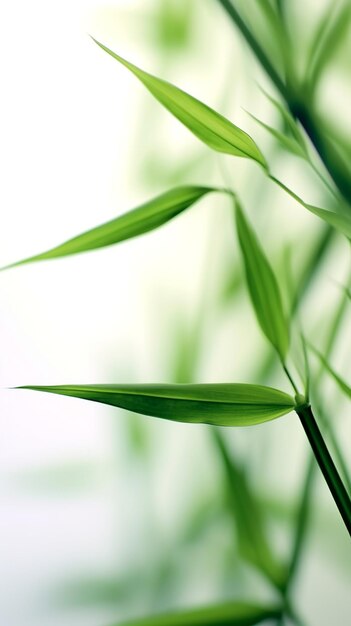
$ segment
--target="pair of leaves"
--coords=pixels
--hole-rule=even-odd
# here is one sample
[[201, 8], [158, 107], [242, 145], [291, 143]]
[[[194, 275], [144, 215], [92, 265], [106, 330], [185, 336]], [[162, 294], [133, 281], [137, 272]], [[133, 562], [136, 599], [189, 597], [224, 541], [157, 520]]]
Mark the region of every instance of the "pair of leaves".
[[290, 412], [294, 407], [294, 401], [292, 397], [281, 391], [272, 388], [249, 384], [173, 384], [165, 385], [161, 384], [127, 385], [71, 385], [49, 386], [27, 386], [19, 388], [41, 391], [95, 401], [142, 414], [178, 422], [195, 423], [201, 423], [222, 426], [248, 426], [272, 420]]
[[221, 605], [208, 607], [195, 610], [183, 611], [141, 619], [138, 619], [118, 624], [115, 626], [253, 626], [269, 619], [279, 619], [282, 610], [278, 607], [266, 607], [254, 604], [241, 602], [234, 602]]

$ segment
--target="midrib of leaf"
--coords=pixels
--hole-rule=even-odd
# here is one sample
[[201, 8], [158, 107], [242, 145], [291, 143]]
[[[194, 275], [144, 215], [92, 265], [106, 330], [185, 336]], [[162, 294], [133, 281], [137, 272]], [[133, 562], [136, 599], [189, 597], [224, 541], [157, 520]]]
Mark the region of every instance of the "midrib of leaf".
[[[206, 396], [173, 395], [169, 392], [162, 394], [162, 389], [153, 392], [151, 386], [147, 393], [125, 386], [124, 390], [101, 385], [87, 385], [85, 386], [73, 385], [44, 387], [46, 386], [27, 386], [17, 387], [20, 389], [30, 389], [45, 390], [54, 392], [66, 389], [67, 392], [84, 391], [101, 392], [113, 395], [131, 395], [142, 398], [152, 397], [165, 399], [214, 404], [225, 404], [243, 407], [248, 407], [265, 406], [268, 408], [271, 406], [280, 408], [287, 407], [293, 408], [294, 404], [293, 400], [289, 395], [274, 389], [272, 391], [282, 394], [280, 402], [272, 400], [266, 402], [259, 398], [255, 401], [246, 400], [242, 399], [240, 400], [216, 397], [216, 399], [212, 399]], [[254, 390], [250, 391], [250, 396], [254, 395]], [[213, 386], [220, 386], [222, 383], [218, 383]], [[267, 389], [262, 386], [262, 390]], [[250, 383], [246, 386], [251, 387]], [[218, 389], [219, 393], [223, 390]], [[233, 393], [237, 391], [234, 388]], [[285, 404], [282, 400], [286, 400]], [[189, 387], [194, 386], [189, 384]], [[244, 384], [239, 385], [244, 387]], [[171, 387], [167, 385], [167, 388]]]

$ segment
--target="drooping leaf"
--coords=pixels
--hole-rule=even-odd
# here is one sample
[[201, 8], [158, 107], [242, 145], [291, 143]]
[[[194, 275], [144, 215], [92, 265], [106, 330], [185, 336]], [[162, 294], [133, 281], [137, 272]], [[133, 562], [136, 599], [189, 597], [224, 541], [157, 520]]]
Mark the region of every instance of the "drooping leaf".
[[24, 386], [19, 389], [29, 389], [90, 400], [118, 407], [141, 414], [179, 422], [202, 423], [224, 426], [247, 426], [265, 422], [279, 417], [291, 411], [294, 407], [294, 401], [292, 397], [281, 391], [268, 387], [250, 384], [223, 383], [219, 384], [189, 384], [99, 385]]
[[250, 136], [224, 117], [200, 101], [165, 80], [156, 77], [142, 70], [118, 55], [98, 41], [93, 39], [99, 46], [133, 73], [162, 105], [202, 141], [211, 148], [222, 153], [253, 159], [266, 168], [266, 162], [260, 150]]
[[206, 194], [217, 190], [207, 187], [186, 186], [173, 189], [149, 201], [133, 210], [73, 238], [47, 251], [12, 264], [2, 269], [6, 269], [28, 263], [56, 258], [79, 253], [104, 247], [144, 234], [164, 224], [192, 205]]
[[121, 623], [116, 623], [116, 626], [253, 626], [269, 619], [278, 618], [281, 614], [281, 609], [278, 607], [267, 607], [249, 603], [239, 602], [206, 607], [187, 611], [182, 611], [145, 618], [137, 619]]
[[311, 349], [318, 358], [325, 369], [335, 381], [343, 393], [351, 399], [351, 388], [335, 371], [321, 352], [316, 349], [311, 343], [309, 345]]
[[248, 287], [257, 318], [262, 330], [268, 339], [275, 348], [284, 362], [289, 345], [289, 326], [283, 310], [282, 301], [277, 281], [266, 256], [253, 230], [249, 224], [238, 201], [236, 201], [236, 223], [238, 236], [244, 262]]

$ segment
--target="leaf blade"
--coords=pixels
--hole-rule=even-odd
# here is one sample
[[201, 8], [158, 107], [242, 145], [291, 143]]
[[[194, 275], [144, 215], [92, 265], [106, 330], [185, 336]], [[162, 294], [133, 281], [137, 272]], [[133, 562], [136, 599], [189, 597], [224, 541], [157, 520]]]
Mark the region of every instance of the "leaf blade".
[[282, 301], [277, 281], [269, 262], [251, 226], [248, 222], [237, 199], [235, 205], [235, 211], [237, 232], [244, 263], [248, 287], [257, 318], [263, 332], [277, 351], [284, 362], [289, 345], [289, 327], [283, 309]]
[[128, 410], [133, 412], [178, 422], [197, 423], [226, 426], [249, 426], [272, 420], [288, 413], [294, 408], [294, 399], [284, 392], [268, 387], [258, 385], [234, 383], [222, 383], [218, 384], [189, 384], [109, 385], [88, 385], [26, 386], [17, 388], [40, 391], [94, 401]]
[[89, 230], [43, 253], [29, 257], [0, 269], [3, 270], [33, 262], [52, 259], [106, 247], [149, 232], [161, 226], [191, 206], [207, 194], [218, 190], [214, 188], [195, 186], [185, 186], [172, 189], [164, 193], [136, 208], [110, 221]]
[[221, 115], [197, 99], [170, 83], [144, 71], [115, 53], [103, 44], [93, 38], [94, 42], [102, 49], [133, 73], [162, 105], [192, 132], [196, 136], [207, 145], [217, 151], [234, 156], [239, 156], [253, 159], [266, 169], [267, 165], [264, 157], [256, 144], [248, 134]]

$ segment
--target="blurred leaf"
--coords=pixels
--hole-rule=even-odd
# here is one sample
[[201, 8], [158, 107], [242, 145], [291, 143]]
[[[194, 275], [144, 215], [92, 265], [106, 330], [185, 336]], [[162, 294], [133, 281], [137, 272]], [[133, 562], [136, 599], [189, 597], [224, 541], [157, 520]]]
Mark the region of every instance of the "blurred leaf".
[[235, 602], [216, 606], [211, 606], [182, 612], [182, 611], [146, 618], [138, 619], [122, 623], [116, 623], [116, 626], [253, 626], [266, 620], [274, 618], [278, 618], [281, 614], [279, 607], [266, 607], [255, 604], [240, 602]]
[[142, 82], [152, 95], [194, 134], [202, 141], [211, 148], [222, 153], [254, 159], [266, 169], [266, 162], [262, 154], [250, 136], [214, 110], [170, 83], [145, 72], [113, 52], [108, 48], [94, 39], [99, 46], [128, 69]]
[[285, 569], [276, 559], [268, 543], [264, 522], [262, 505], [250, 487], [245, 471], [237, 465], [229, 453], [226, 441], [218, 429], [213, 429], [213, 436], [220, 452], [227, 480], [226, 484], [227, 490], [227, 500], [233, 514], [232, 516], [238, 537], [238, 549], [244, 559], [245, 559], [261, 571], [279, 590], [284, 583], [286, 575]]
[[151, 435], [144, 420], [138, 415], [129, 416], [129, 419], [125, 420], [126, 434], [126, 438], [129, 452], [137, 457], [145, 459], [148, 457], [151, 450], [152, 441], [151, 440]]
[[350, 2], [342, 3], [333, 12], [334, 2], [329, 6], [320, 23], [312, 43], [308, 69], [308, 82], [311, 89], [314, 89], [327, 65], [331, 60], [335, 53], [338, 47], [342, 42], [351, 26], [351, 7]]
[[98, 385], [36, 386], [27, 386], [17, 388], [35, 390], [95, 401], [129, 410], [134, 412], [179, 422], [200, 423], [227, 426], [247, 426], [265, 422], [289, 413], [294, 407], [294, 399], [287, 394], [272, 388], [249, 384], [208, 384], [168, 385], [160, 384], [138, 385]]
[[351, 399], [351, 388], [335, 371], [331, 366], [328, 361], [313, 345], [309, 343], [309, 346], [314, 353], [318, 358], [323, 366], [337, 384], [343, 393]]
[[257, 318], [263, 332], [275, 348], [284, 362], [289, 346], [289, 329], [287, 320], [284, 313], [280, 292], [275, 276], [255, 234], [248, 222], [239, 203], [236, 200], [236, 219], [237, 231], [244, 262], [248, 287]]
[[201, 344], [201, 320], [198, 320], [197, 324], [190, 329], [186, 326], [185, 321], [178, 317], [176, 322], [172, 330], [173, 342], [173, 351], [171, 362], [172, 375], [171, 380], [176, 383], [188, 383], [193, 381], [195, 376], [196, 366], [198, 361]]
[[299, 143], [293, 138], [289, 137], [280, 131], [269, 125], [265, 123], [255, 116], [248, 112], [251, 118], [253, 119], [261, 126], [266, 130], [276, 139], [277, 139], [281, 146], [293, 154], [301, 158], [306, 158], [306, 154]]
[[215, 191], [214, 188], [191, 186], [186, 186], [173, 189], [155, 198], [135, 209], [108, 222], [79, 235], [48, 251], [28, 258], [12, 264], [2, 269], [6, 269], [28, 263], [75, 254], [108, 246], [146, 233], [164, 224], [192, 205], [206, 194]]
[[223, 284], [220, 291], [219, 296], [220, 302], [224, 305], [229, 304], [237, 295], [241, 289], [243, 284], [243, 277], [239, 269], [233, 266], [226, 268], [228, 271], [223, 280]]
[[70, 579], [56, 589], [54, 593], [56, 605], [67, 607], [86, 606], [113, 606], [120, 605], [122, 602], [129, 601], [135, 596], [136, 589], [140, 588], [145, 582], [144, 573], [137, 572], [133, 572], [121, 578], [117, 577], [105, 577], [101, 576], [84, 574], [80, 579]]
[[191, 27], [193, 22], [194, 4], [186, 0], [158, 0], [156, 8], [156, 14], [153, 23], [156, 30], [156, 34], [159, 45], [166, 50], [183, 49], [191, 39]]

